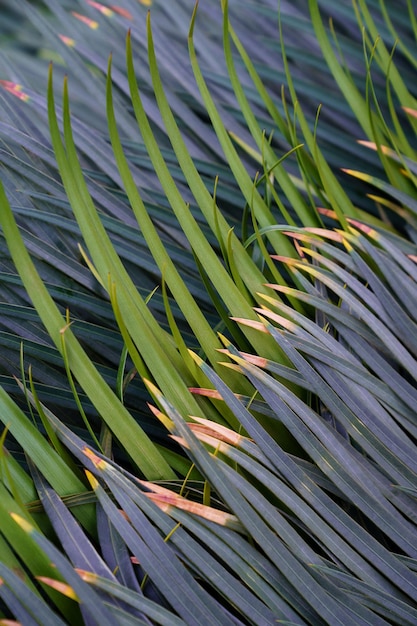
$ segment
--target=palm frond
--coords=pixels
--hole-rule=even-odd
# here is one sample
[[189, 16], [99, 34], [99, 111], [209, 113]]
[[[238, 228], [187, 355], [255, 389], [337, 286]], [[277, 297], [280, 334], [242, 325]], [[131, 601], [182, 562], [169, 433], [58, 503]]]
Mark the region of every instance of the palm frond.
[[[207, 3], [193, 11], [192, 2], [154, 3], [150, 20], [145, 3], [129, 0], [112, 7], [90, 1], [5, 4], [4, 12], [18, 20], [1, 22], [1, 226], [2, 230], [0, 344], [8, 352], [1, 366], [0, 419], [4, 425], [1, 462], [0, 620], [17, 619], [26, 624], [268, 624], [414, 624], [416, 620], [416, 342], [415, 109], [412, 43], [416, 24], [408, 1], [391, 13], [383, 2], [340, 3], [331, 8], [316, 0], [283, 4], [279, 15], [272, 1]], [[19, 388], [12, 389], [10, 374], [20, 376]]]

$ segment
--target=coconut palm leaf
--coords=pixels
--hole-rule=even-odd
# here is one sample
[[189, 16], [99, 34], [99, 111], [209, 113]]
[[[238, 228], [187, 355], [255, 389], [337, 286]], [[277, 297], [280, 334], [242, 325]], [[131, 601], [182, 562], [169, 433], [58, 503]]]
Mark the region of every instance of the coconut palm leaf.
[[[123, 544], [141, 565], [135, 572], [138, 582], [145, 578], [141, 593], [133, 580], [123, 592], [126, 566], [117, 583], [100, 576], [92, 559], [89, 572], [79, 572], [84, 581], [123, 603], [124, 611], [139, 609], [149, 616], [147, 602], [139, 600], [142, 592], [160, 600], [165, 609], [191, 623], [182, 604], [173, 602], [171, 577], [160, 578], [153, 568], [169, 545], [171, 567], [178, 559], [196, 581], [205, 581], [205, 593], [213, 594], [212, 619], [219, 596], [238, 622], [258, 624], [272, 617], [291, 623], [336, 623], [348, 620], [373, 624], [395, 623], [412, 624], [416, 617], [415, 537], [415, 499], [406, 487], [415, 483], [414, 440], [404, 420], [406, 409], [396, 387], [389, 387], [356, 350], [357, 338], [366, 349], [378, 350], [380, 360], [397, 369], [397, 375], [415, 388], [415, 379], [399, 367], [401, 353], [389, 352], [374, 332], [373, 319], [386, 304], [386, 291], [392, 291], [384, 271], [390, 264], [378, 268], [379, 282], [368, 281], [376, 254], [398, 266], [408, 265], [408, 257], [380, 234], [368, 230], [366, 238], [357, 231], [346, 238], [350, 262], [344, 269], [355, 274], [369, 298], [347, 285], [345, 301], [358, 306], [364, 300], [371, 315], [362, 315], [360, 324], [368, 328], [368, 340], [360, 327], [345, 332], [344, 303], [331, 304], [330, 333], [299, 313], [282, 304], [281, 300], [269, 297], [258, 322], [240, 320], [280, 344], [311, 394], [310, 408], [274, 376], [272, 361], [240, 352], [224, 339], [230, 359], [258, 390], [258, 403], [248, 408], [209, 365], [195, 355], [194, 360], [215, 387], [218, 400], [230, 408], [245, 435], [205, 419], [188, 420], [148, 382], [163, 412], [154, 408], [154, 414], [166, 424], [212, 488], [210, 498], [191, 489], [189, 499], [176, 492], [175, 483], [158, 484], [141, 481], [86, 444], [49, 412], [47, 416], [59, 439], [88, 471], [89, 481], [102, 507], [100, 515], [113, 537], [115, 549], [101, 548], [103, 554], [114, 554]], [[314, 268], [316, 278], [328, 281], [328, 260], [333, 246], [339, 268], [344, 270], [339, 242], [327, 243], [323, 262], [304, 257], [303, 269]], [[283, 423], [300, 444], [298, 455], [288, 451], [278, 432]], [[84, 540], [70, 546], [63, 538], [63, 546], [74, 561]], [[49, 492], [62, 520], [72, 514]], [[51, 550], [36, 530], [27, 532], [49, 554]], [[266, 430], [258, 420], [262, 411], [274, 420]], [[316, 232], [316, 249], [321, 247], [328, 231]], [[300, 239], [312, 243], [312, 231], [299, 231]], [[148, 560], [148, 549], [160, 550], [166, 544], [160, 556]], [[69, 522], [59, 527], [60, 536], [75, 523]], [[409, 290], [413, 295], [415, 282], [410, 276]], [[380, 320], [386, 331], [391, 319]], [[91, 546], [80, 555], [84, 560]], [[228, 612], [218, 619], [226, 621]]]
[[[1, 29], [1, 222], [2, 228], [0, 343], [8, 353], [1, 366], [0, 419], [4, 425], [0, 481], [0, 620], [36, 624], [268, 624], [414, 624], [417, 616], [415, 462], [416, 343], [414, 339], [416, 291], [414, 97], [412, 44], [416, 29], [409, 1], [392, 11], [382, 2], [339, 3], [335, 8], [318, 1], [282, 3], [279, 19], [275, 3], [207, 3], [197, 9], [187, 0], [171, 5], [155, 1], [150, 19], [145, 2], [126, 1], [111, 7], [93, 1], [22, 3], [6, 3]], [[24, 412], [9, 394], [11, 372], [22, 378], [16, 393], [28, 403]]]

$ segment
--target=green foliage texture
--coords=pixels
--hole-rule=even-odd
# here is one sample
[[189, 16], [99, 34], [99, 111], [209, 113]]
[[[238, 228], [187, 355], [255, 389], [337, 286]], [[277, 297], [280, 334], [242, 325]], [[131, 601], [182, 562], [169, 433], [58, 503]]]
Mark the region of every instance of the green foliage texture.
[[120, 0], [117, 5], [86, 0], [4, 1], [0, 8], [0, 418], [2, 427], [0, 462], [0, 624], [47, 625], [313, 625], [415, 625], [417, 621], [417, 313], [417, 94], [415, 88], [417, 23], [411, 0], [298, 1], [178, 0]]

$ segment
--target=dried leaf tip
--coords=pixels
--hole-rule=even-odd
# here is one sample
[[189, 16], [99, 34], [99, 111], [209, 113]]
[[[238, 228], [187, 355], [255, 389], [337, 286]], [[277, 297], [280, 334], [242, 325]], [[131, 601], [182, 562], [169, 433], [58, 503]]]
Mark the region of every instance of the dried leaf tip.
[[29, 95], [23, 91], [23, 85], [11, 81], [5, 80], [0, 80], [0, 86], [7, 91], [19, 99], [26, 102], [30, 99]]

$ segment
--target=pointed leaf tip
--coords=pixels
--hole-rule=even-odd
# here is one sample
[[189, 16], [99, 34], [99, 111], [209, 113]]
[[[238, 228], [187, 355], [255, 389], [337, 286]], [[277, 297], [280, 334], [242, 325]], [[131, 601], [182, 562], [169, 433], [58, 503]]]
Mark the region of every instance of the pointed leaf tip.
[[144, 378], [143, 381], [146, 386], [151, 393], [156, 396], [160, 396], [162, 394], [161, 393], [157, 386], [153, 384], [150, 380]]
[[15, 513], [10, 513], [10, 514], [12, 518], [23, 530], [29, 534], [30, 534], [35, 530], [34, 526], [21, 516]]
[[193, 11], [190, 23], [188, 38], [190, 40], [193, 38], [195, 22], [198, 8], [198, 0], [196, 0]]
[[203, 363], [204, 362], [202, 358], [198, 356], [195, 352], [190, 349], [188, 351], [191, 357], [198, 366], [201, 366]]
[[7, 91], [19, 99], [23, 101], [27, 101], [31, 98], [23, 90], [23, 86], [17, 83], [11, 81], [5, 80], [0, 80], [0, 86]]
[[73, 588], [68, 584], [61, 581], [56, 580], [49, 577], [41, 576], [36, 576], [37, 580], [57, 591], [63, 595], [75, 601], [79, 601], [79, 599]]
[[74, 39], [70, 37], [66, 36], [62, 34], [59, 34], [59, 37], [63, 43], [69, 47], [75, 47], [76, 43]]
[[107, 17], [111, 17], [114, 15], [114, 11], [111, 9], [100, 3], [96, 2], [93, 0], [86, 0], [89, 5], [97, 10], [105, 16]]
[[99, 25], [98, 21], [93, 20], [87, 16], [78, 13], [72, 10], [71, 14], [78, 20], [86, 25], [91, 29], [94, 30], [98, 29]]
[[94, 492], [95, 491], [99, 485], [99, 483], [95, 477], [90, 471], [85, 469], [85, 474], [88, 481], [92, 488]]
[[413, 109], [409, 107], [402, 107], [405, 112], [409, 115], [413, 117], [417, 117], [417, 110]]
[[372, 178], [372, 177], [362, 172], [356, 170], [345, 168], [341, 168], [341, 171], [345, 173], [350, 176], [355, 177], [366, 182], [366, 181], [371, 182]]
[[103, 470], [106, 468], [107, 464], [104, 460], [97, 456], [95, 452], [89, 448], [84, 446], [83, 451], [83, 452], [89, 459], [94, 465], [96, 467], [101, 470]]

